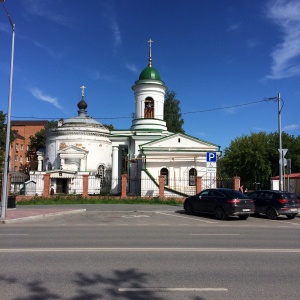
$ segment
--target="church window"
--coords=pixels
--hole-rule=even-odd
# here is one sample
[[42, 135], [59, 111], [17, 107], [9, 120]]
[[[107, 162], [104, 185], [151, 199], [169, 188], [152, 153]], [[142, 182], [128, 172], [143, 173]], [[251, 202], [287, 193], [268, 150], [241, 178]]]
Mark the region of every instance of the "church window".
[[195, 186], [196, 184], [197, 170], [194, 168], [193, 168], [189, 170], [189, 186]]
[[154, 118], [154, 102], [153, 98], [149, 97], [148, 96], [145, 100], [144, 117], [145, 118]]
[[178, 143], [182, 142], [181, 141], [179, 137], [178, 139]]
[[168, 186], [168, 181], [169, 180], [168, 176], [169, 178], [168, 173], [168, 169], [166, 168], [162, 168], [160, 172], [160, 175], [164, 176], [164, 185], [167, 186]]
[[97, 175], [99, 176], [100, 180], [101, 187], [103, 185], [104, 175], [105, 169], [103, 165], [100, 165], [97, 170]]

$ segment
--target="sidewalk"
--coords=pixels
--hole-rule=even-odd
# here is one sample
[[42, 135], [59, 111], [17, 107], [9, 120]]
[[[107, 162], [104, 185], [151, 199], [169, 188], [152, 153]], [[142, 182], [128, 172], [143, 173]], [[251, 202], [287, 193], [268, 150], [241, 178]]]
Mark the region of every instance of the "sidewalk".
[[17, 206], [17, 208], [10, 209], [9, 207], [7, 210], [7, 215], [5, 219], [0, 219], [0, 223], [5, 224], [19, 221], [20, 220], [26, 220], [46, 217], [58, 215], [64, 215], [68, 214], [81, 213], [86, 211], [86, 209], [65, 208], [55, 207], [42, 207], [44, 206], [37, 207], [21, 206]]

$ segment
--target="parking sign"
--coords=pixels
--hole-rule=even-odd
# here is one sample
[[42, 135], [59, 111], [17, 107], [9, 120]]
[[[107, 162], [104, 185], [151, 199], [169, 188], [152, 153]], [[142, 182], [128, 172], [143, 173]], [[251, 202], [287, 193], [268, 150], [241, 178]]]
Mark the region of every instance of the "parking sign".
[[206, 155], [206, 162], [216, 162], [217, 160], [217, 153], [215, 152], [207, 152]]

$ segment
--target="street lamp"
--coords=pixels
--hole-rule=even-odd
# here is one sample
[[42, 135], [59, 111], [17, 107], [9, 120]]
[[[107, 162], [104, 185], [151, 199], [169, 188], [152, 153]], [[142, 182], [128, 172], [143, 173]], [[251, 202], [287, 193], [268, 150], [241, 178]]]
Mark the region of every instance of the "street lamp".
[[7, 15], [10, 24], [12, 29], [12, 40], [11, 51], [10, 74], [9, 82], [8, 105], [7, 117], [6, 140], [5, 155], [4, 166], [3, 183], [2, 190], [1, 213], [1, 219], [4, 219], [6, 216], [7, 205], [8, 191], [8, 180], [9, 162], [10, 142], [11, 120], [11, 113], [12, 91], [13, 71], [14, 55], [14, 51], [15, 29], [15, 25], [12, 20], [4, 4], [5, 0], [0, 0], [1, 3]]
[[282, 133], [281, 118], [281, 114], [283, 106], [283, 101], [280, 96], [280, 93], [278, 93], [277, 97], [266, 98], [265, 101], [274, 100], [278, 102], [278, 124], [279, 144], [279, 149], [278, 147], [279, 155], [279, 190], [284, 190], [283, 176], [284, 158], [285, 155], [287, 151], [287, 149], [282, 149]]

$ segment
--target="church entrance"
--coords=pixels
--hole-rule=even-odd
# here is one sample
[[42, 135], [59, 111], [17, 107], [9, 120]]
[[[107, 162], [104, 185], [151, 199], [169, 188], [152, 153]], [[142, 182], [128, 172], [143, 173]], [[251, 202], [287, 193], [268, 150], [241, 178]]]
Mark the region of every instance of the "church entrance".
[[58, 178], [60, 179], [56, 179], [56, 191], [57, 195], [59, 193], [68, 194], [68, 179]]

